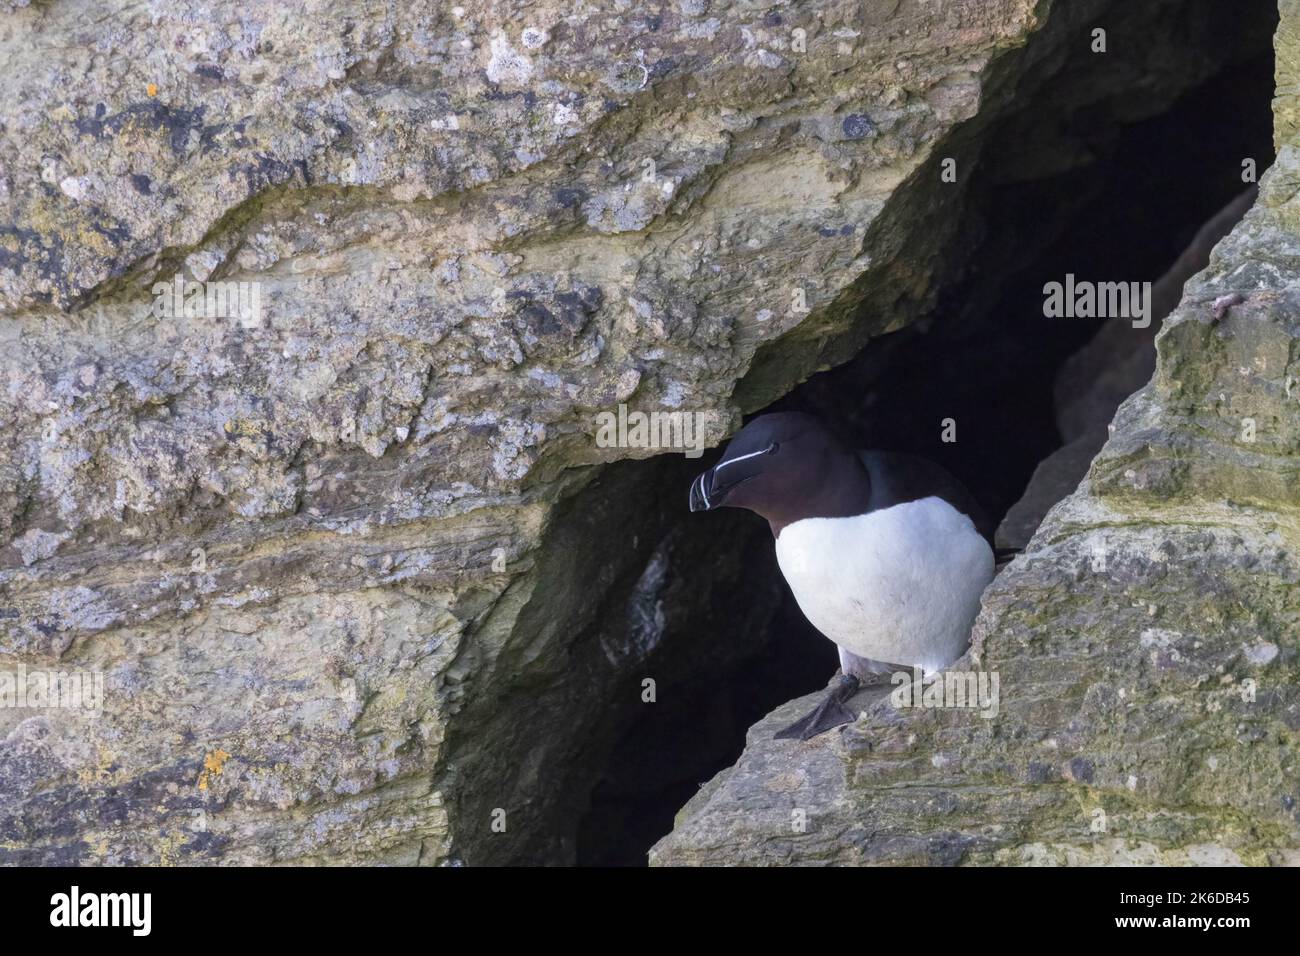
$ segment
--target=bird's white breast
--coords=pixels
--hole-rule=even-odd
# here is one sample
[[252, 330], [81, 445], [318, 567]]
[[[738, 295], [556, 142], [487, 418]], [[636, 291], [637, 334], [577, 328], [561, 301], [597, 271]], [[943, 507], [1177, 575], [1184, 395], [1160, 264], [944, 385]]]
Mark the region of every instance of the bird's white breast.
[[982, 592], [994, 574], [994, 554], [969, 519], [941, 498], [931, 497], [852, 517], [803, 519], [786, 526], [776, 540], [778, 563], [804, 614], [819, 631], [853, 654], [875, 660], [936, 670], [954, 661], [966, 648]]

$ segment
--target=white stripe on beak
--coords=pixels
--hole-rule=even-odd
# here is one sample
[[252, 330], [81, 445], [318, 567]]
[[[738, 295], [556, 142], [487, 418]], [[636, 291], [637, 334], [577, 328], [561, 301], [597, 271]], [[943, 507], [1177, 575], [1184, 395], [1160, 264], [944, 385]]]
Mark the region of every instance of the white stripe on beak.
[[773, 446], [770, 445], [766, 448], [755, 452], [740, 456], [734, 459], [716, 465], [713, 470], [715, 474], [724, 467], [754, 457], [765, 454], [771, 451]]

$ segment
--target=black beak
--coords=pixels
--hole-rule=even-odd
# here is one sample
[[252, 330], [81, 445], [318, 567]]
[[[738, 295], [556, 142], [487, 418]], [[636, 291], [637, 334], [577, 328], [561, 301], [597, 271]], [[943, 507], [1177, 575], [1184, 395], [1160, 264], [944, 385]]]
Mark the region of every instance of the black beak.
[[747, 465], [742, 472], [728, 472], [728, 480], [719, 485], [716, 474], [721, 470], [777, 451], [779, 447], [778, 443], [772, 442], [764, 449], [733, 457], [717, 464], [697, 477], [692, 484], [689, 497], [690, 512], [710, 511], [720, 506], [729, 493], [739, 485], [759, 477], [763, 467], [758, 463]]
[[713, 470], [711, 469], [698, 475], [691, 485], [689, 496], [689, 508], [691, 512], [699, 512], [711, 510], [715, 504], [711, 501]]

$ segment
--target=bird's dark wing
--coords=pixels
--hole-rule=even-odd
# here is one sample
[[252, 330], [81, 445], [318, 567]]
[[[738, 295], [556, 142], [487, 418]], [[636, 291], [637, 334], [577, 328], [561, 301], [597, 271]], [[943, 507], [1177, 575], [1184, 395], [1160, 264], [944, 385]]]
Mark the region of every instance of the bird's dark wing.
[[876, 451], [859, 451], [859, 457], [868, 471], [871, 482], [870, 510], [875, 510], [932, 496], [939, 497], [970, 518], [982, 536], [991, 540], [994, 529], [984, 510], [962, 483], [943, 468], [921, 457], [903, 453]]

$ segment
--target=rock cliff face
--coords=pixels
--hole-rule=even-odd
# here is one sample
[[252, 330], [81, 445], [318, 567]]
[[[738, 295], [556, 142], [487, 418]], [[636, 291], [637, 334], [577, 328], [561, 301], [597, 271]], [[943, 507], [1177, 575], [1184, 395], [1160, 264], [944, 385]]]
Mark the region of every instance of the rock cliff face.
[[[53, 672], [103, 679], [95, 708], [0, 707], [0, 863], [569, 862], [593, 754], [608, 746], [610, 696], [639, 693], [646, 658], [674, 622], [708, 620], [718, 588], [684, 586], [664, 568], [683, 560], [716, 585], [739, 577], [739, 557], [668, 533], [682, 466], [649, 447], [600, 447], [595, 416], [618, 408], [698, 414], [713, 445], [747, 413], [928, 309], [986, 123], [1006, 114], [1025, 85], [1042, 84], [1090, 17], [1176, 17], [1181, 5], [1001, 0], [761, 3], [425, 5], [323, 1], [287, 8], [204, 1], [167, 6], [40, 0], [0, 11], [0, 337], [0, 697]], [[654, 856], [658, 862], [915, 859], [966, 862], [1119, 857], [1282, 859], [1295, 845], [1297, 434], [1289, 102], [1278, 100], [1280, 158], [1257, 205], [1167, 323], [1155, 382], [1127, 404], [1087, 483], [1046, 521], [1029, 552], [991, 588], [977, 634], [980, 665], [1002, 672], [1001, 717], [874, 710], [845, 739], [776, 750], [759, 724], [742, 761], [699, 794]], [[183, 293], [243, 282], [244, 312], [164, 306], [177, 275]], [[1214, 67], [1203, 53], [1160, 61], [1168, 83], [1134, 110], [1153, 109]], [[757, 626], [774, 612], [762, 596], [727, 613]], [[1230, 290], [1245, 299], [1214, 324], [1206, 302]], [[1109, 89], [1144, 74], [1118, 50]], [[808, 834], [790, 835], [790, 806], [812, 807]], [[1089, 834], [1096, 806], [1110, 814], [1109, 835]]]
[[652, 850], [653, 863], [835, 863], [1020, 864], [1045, 863], [1300, 864], [1297, 745], [1300, 728], [1300, 320], [1300, 260], [1296, 256], [1298, 167], [1294, 108], [1300, 4], [1286, 0], [1277, 45], [1276, 162], [1263, 179], [1258, 201], [1189, 284], [1158, 338], [1155, 378], [1121, 406], [1110, 437], [1078, 489], [1053, 509], [1021, 556], [987, 590], [968, 660], [953, 666], [999, 676], [997, 716], [970, 710], [894, 706], [889, 687], [860, 694], [863, 717], [844, 732], [799, 745], [769, 739], [810, 700], [792, 702], [753, 728], [743, 758], [704, 787], [679, 816], [675, 830]]
[[[0, 658], [6, 671], [100, 673], [107, 683], [96, 719], [58, 709], [0, 709], [0, 858], [13, 862], [238, 862], [563, 860], [573, 852], [558, 824], [576, 813], [556, 792], [600, 701], [642, 652], [624, 630], [603, 642], [590, 634], [604, 593], [644, 580], [658, 540], [636, 535], [638, 483], [566, 506], [615, 458], [653, 455], [654, 449], [597, 447], [593, 416], [616, 407], [701, 413], [713, 445], [740, 414], [731, 394], [763, 345], [798, 334], [801, 342], [750, 398], [768, 401], [864, 330], [851, 317], [868, 290], [888, 294], [879, 327], [913, 318], [941, 232], [897, 211], [905, 203], [954, 204], [961, 190], [913, 180], [945, 135], [979, 112], [990, 64], [1040, 26], [1032, 0], [758, 3], [409, 5], [320, 2], [293, 9], [205, 1], [162, 7], [53, 0], [0, 14], [5, 112], [0, 117], [0, 305], [3, 309]], [[178, 274], [185, 283], [247, 282], [258, 303], [233, 317], [155, 306]]]

